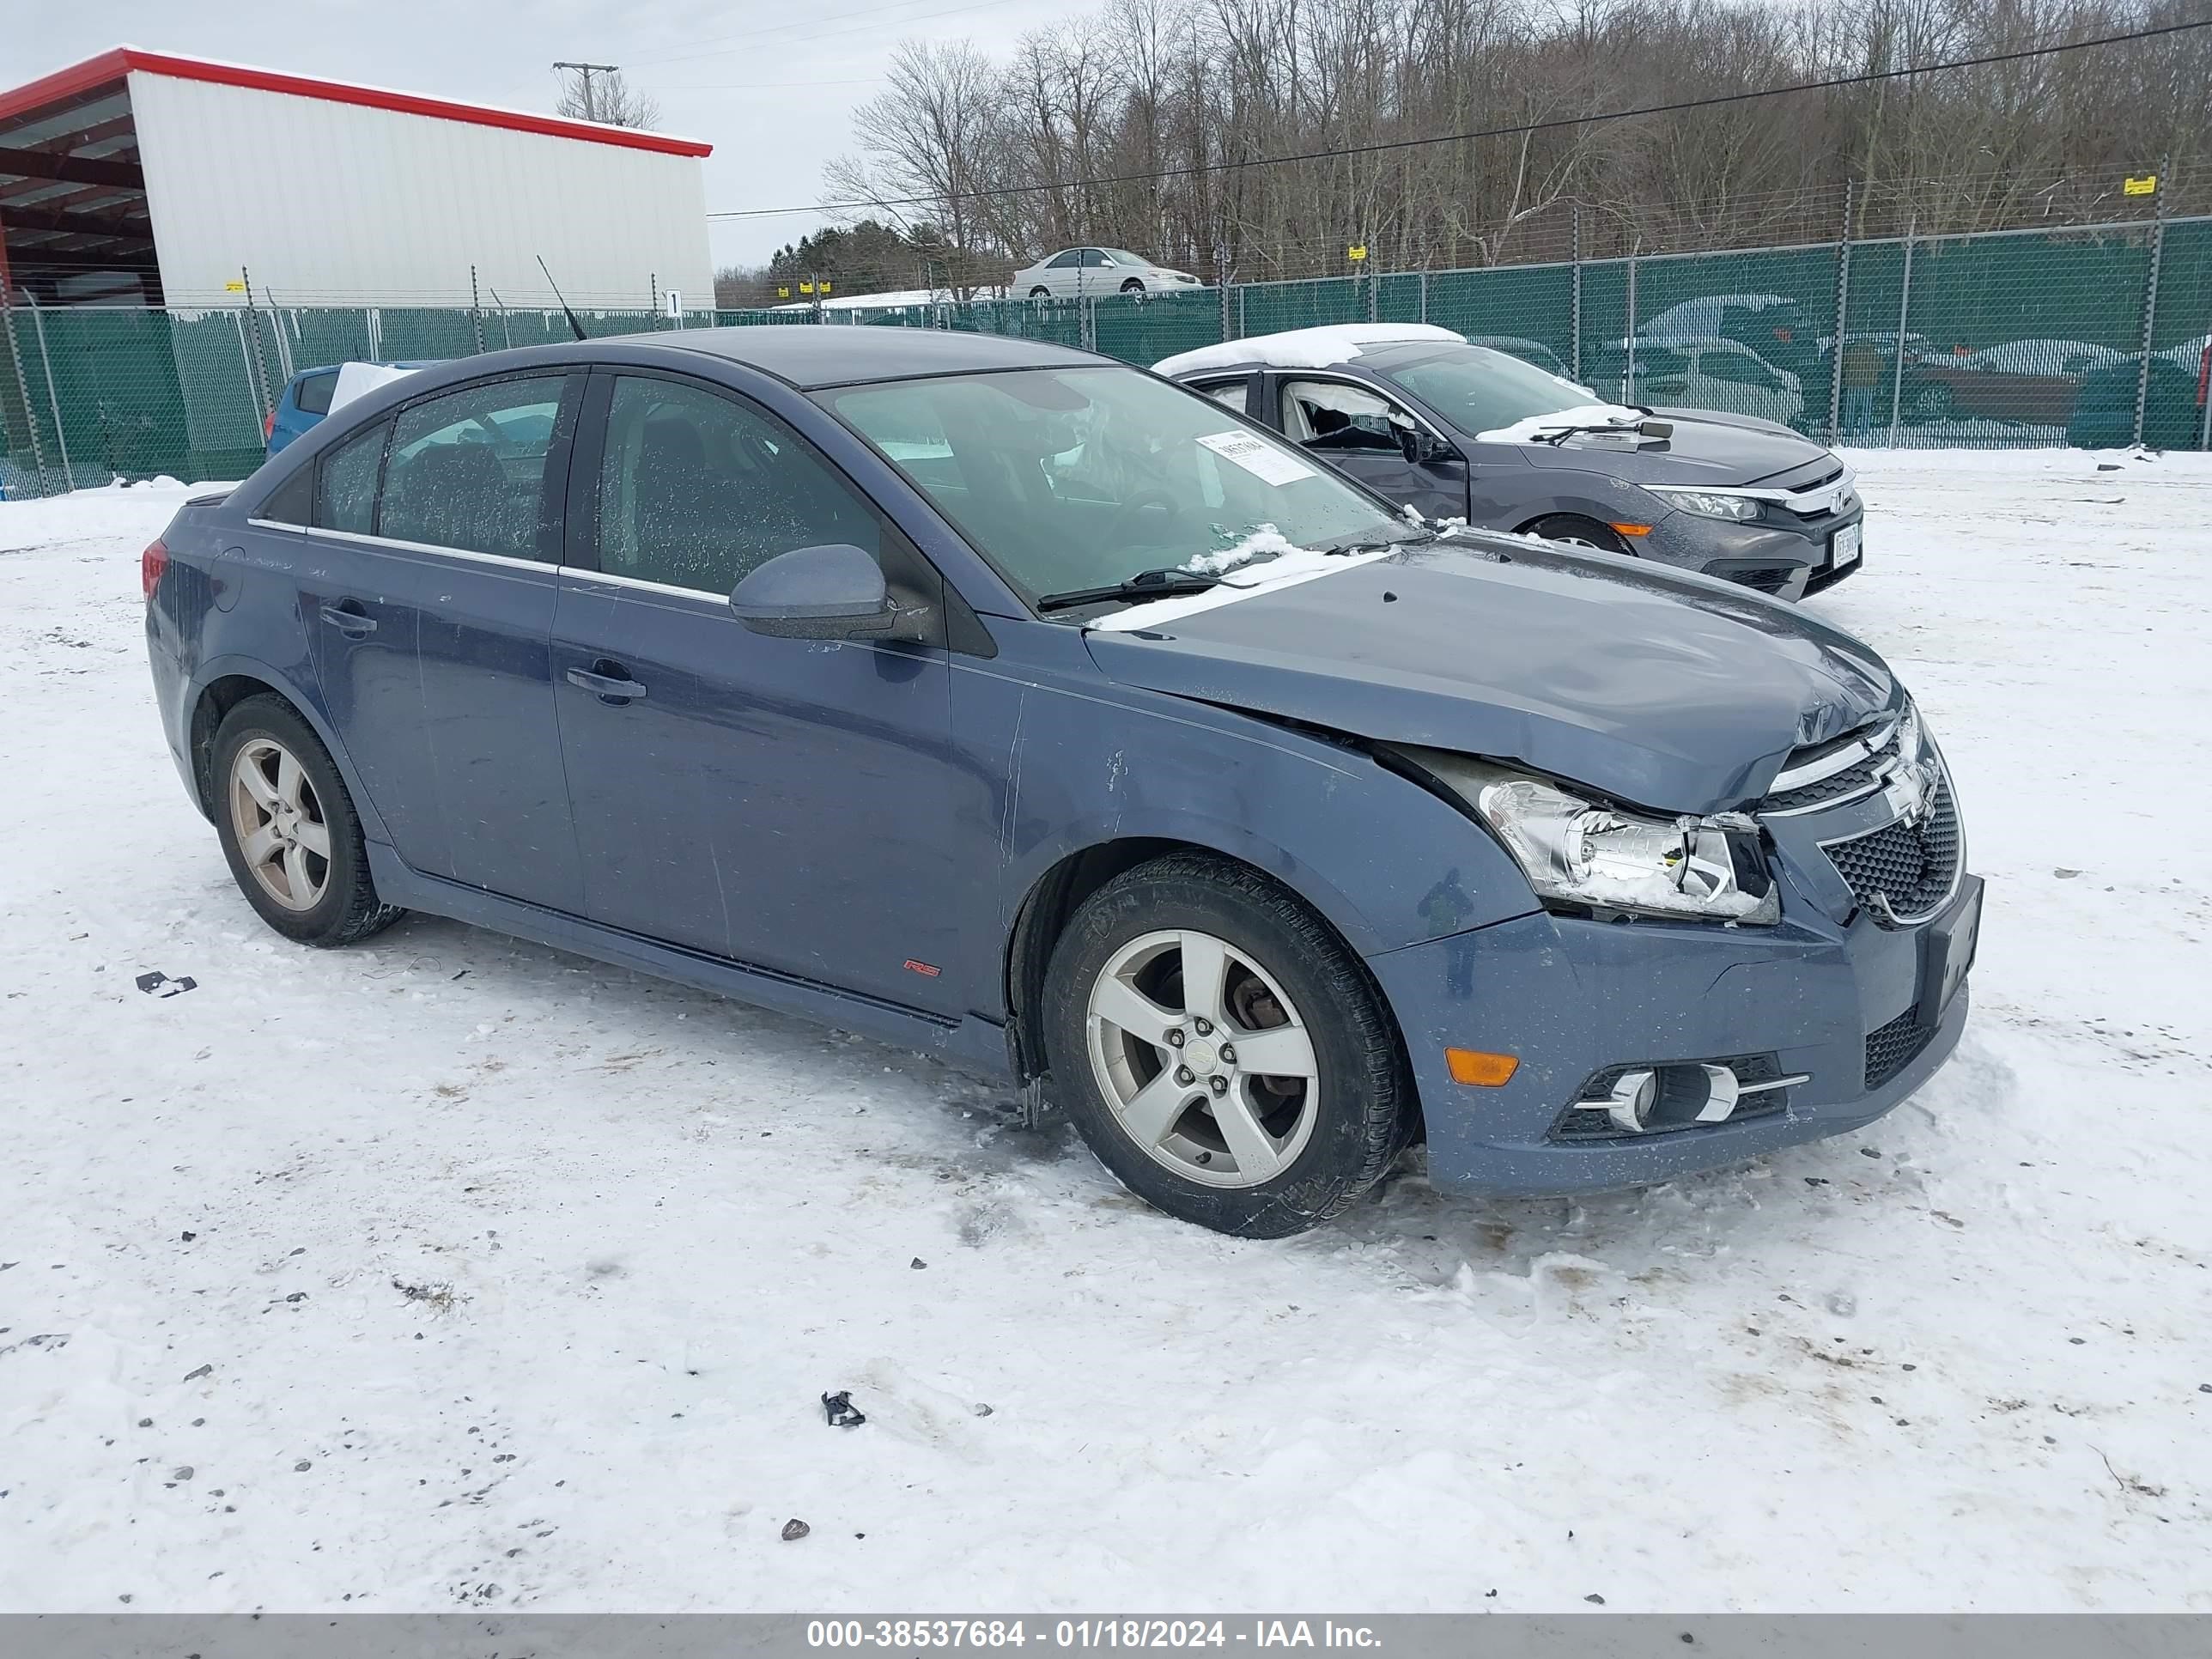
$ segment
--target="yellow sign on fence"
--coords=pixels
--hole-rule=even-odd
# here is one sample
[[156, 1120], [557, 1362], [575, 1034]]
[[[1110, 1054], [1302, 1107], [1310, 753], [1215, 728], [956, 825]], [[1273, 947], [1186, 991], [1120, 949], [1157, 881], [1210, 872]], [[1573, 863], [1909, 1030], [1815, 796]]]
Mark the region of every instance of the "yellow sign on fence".
[[1348, 258], [1354, 262], [1361, 262], [1366, 258], [1368, 250], [1364, 244], [1348, 246], [1347, 252]]
[[226, 292], [239, 293], [246, 293], [247, 285], [242, 281], [233, 281], [226, 283], [225, 287]]
[[2128, 176], [2124, 180], [2124, 193], [2130, 197], [2152, 195], [2156, 192], [2158, 183], [2157, 175]]

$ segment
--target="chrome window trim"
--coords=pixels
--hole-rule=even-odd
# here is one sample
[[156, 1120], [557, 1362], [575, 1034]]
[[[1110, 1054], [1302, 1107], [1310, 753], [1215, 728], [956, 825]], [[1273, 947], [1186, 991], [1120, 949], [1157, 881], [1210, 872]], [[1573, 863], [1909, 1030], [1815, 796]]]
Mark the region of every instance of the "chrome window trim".
[[556, 562], [537, 558], [523, 558], [319, 526], [276, 526], [289, 529], [304, 529], [307, 533], [362, 545], [525, 570], [553, 573], [562, 568]]
[[703, 590], [615, 573], [573, 566], [562, 566], [562, 575], [581, 581], [601, 582], [617, 586], [688, 599], [702, 600], [714, 604], [727, 605], [728, 595], [714, 590]]
[[[249, 516], [246, 523], [252, 527], [301, 533], [309, 531], [313, 527], [276, 520]], [[331, 532], [324, 533], [342, 533]]]

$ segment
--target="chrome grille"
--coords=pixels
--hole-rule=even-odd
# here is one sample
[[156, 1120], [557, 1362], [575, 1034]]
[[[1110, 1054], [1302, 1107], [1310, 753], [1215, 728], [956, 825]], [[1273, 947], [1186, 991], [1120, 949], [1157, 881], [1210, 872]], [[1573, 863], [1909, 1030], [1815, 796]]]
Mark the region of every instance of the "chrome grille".
[[1825, 844], [1825, 850], [1860, 905], [1869, 909], [1883, 927], [1923, 920], [1940, 909], [1955, 887], [1960, 868], [1960, 826], [1948, 778], [1939, 772], [1929, 808], [1917, 822], [1898, 821], [1867, 835]]
[[[1896, 755], [1898, 726], [1893, 724], [1879, 748], [1872, 753], [1864, 755], [1837, 771], [1766, 797], [1756, 809], [1761, 812], [1793, 811], [1869, 793], [1879, 782], [1878, 772]], [[1784, 768], [1784, 776], [1819, 759], [1820, 750], [1793, 756]], [[1855, 737], [1826, 748], [1846, 747], [1857, 740]]]

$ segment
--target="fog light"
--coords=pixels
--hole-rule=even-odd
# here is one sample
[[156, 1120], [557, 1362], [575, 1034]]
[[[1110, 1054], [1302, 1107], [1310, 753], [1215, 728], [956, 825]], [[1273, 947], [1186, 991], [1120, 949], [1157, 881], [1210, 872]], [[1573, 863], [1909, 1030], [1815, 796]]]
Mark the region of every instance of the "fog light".
[[1625, 1072], [1613, 1085], [1604, 1103], [1609, 1117], [1622, 1130], [1628, 1133], [1644, 1133], [1660, 1094], [1659, 1081], [1655, 1070], [1636, 1069]]
[[1468, 1085], [1492, 1087], [1502, 1086], [1511, 1079], [1519, 1066], [1516, 1056], [1448, 1047], [1444, 1052], [1449, 1073], [1455, 1081]]

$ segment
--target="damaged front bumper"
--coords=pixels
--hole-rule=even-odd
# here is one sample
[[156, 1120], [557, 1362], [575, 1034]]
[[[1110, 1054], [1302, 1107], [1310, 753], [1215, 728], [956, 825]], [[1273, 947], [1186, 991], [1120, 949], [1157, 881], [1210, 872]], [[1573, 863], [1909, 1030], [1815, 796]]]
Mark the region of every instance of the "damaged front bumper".
[[[1886, 928], [1863, 912], [1840, 927], [1806, 902], [1787, 902], [1778, 927], [1755, 928], [1644, 921], [1612, 922], [1539, 913], [1368, 958], [1401, 1024], [1425, 1113], [1431, 1179], [1445, 1189], [1503, 1194], [1565, 1193], [1644, 1185], [1859, 1127], [1889, 1111], [1927, 1081], [1954, 1048], [1969, 1011], [1966, 983], [1980, 911], [1981, 881], [1967, 875], [1944, 910], [1921, 927]], [[1782, 1087], [1749, 1088], [1721, 1121], [1698, 1121], [1694, 1103], [1650, 1133], [1629, 1131], [1607, 1111], [1625, 1074], [1651, 1068], [1664, 1078], [1722, 1066], [1743, 1085], [1789, 1079]], [[1516, 1055], [1520, 1064], [1504, 1086], [1455, 1084], [1445, 1066], [1448, 1046]]]

